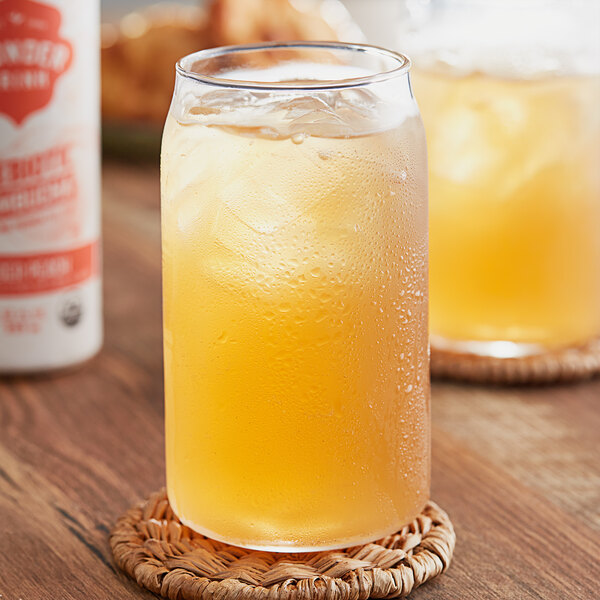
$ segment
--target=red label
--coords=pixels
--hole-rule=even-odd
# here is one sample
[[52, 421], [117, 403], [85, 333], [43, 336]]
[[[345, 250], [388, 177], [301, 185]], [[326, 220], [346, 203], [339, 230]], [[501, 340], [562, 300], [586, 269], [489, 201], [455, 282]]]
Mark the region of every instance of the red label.
[[43, 323], [47, 313], [43, 307], [35, 308], [14, 308], [6, 309], [0, 313], [0, 326], [5, 333], [12, 334], [18, 334], [25, 333], [34, 334], [39, 333], [42, 329]]
[[52, 97], [56, 80], [69, 69], [73, 58], [73, 50], [71, 44], [59, 36], [61, 14], [56, 8], [30, 0], [0, 0], [0, 114], [4, 114], [18, 124], [22, 123], [27, 116], [49, 104]]
[[0, 256], [0, 296], [34, 294], [57, 290], [81, 283], [97, 273], [97, 244], [93, 243], [82, 247], [65, 251], [33, 255]]
[[77, 188], [70, 156], [70, 147], [66, 145], [52, 147], [44, 152], [19, 158], [13, 158], [6, 160], [0, 160], [0, 233], [5, 230], [4, 221], [10, 218], [23, 217], [30, 213], [40, 212], [57, 205], [65, 204], [76, 199], [77, 195]]
[[78, 206], [79, 191], [76, 180], [71, 156], [72, 148], [68, 145], [58, 145], [39, 153], [0, 161], [0, 235], [13, 231], [40, 228], [36, 236], [49, 242], [80, 236], [81, 216]]

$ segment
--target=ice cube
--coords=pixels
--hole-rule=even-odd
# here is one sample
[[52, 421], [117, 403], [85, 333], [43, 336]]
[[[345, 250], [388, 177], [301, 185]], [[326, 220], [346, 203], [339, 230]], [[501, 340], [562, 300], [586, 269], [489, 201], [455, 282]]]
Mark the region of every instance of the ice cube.
[[173, 209], [176, 216], [178, 229], [184, 233], [192, 233], [198, 236], [202, 227], [206, 224], [209, 219], [214, 221], [215, 213], [217, 208], [214, 202], [207, 201], [206, 189], [205, 189], [193, 183], [181, 191], [176, 205]]
[[223, 202], [242, 223], [259, 234], [271, 234], [281, 227], [295, 220], [301, 214], [297, 206], [291, 201], [293, 190], [284, 190], [278, 182], [274, 183], [268, 176], [268, 171], [262, 174], [262, 181], [259, 175], [251, 170], [249, 174], [243, 178], [227, 183], [220, 193]]
[[343, 110], [351, 115], [360, 116], [364, 118], [375, 119], [377, 115], [376, 110], [381, 101], [370, 91], [358, 88], [350, 88], [352, 89], [342, 90], [335, 95], [334, 108], [338, 111]]
[[220, 89], [200, 95], [184, 99], [184, 104], [186, 104], [185, 100], [189, 100], [189, 107], [188, 111], [190, 115], [201, 115], [218, 114], [224, 112], [231, 112], [242, 107], [254, 105], [256, 99], [254, 94], [247, 90], [224, 89]]

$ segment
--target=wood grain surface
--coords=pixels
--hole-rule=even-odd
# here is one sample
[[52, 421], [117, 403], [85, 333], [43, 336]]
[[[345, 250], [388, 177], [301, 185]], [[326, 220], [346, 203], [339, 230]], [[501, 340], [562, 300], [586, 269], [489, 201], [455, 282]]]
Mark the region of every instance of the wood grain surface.
[[[158, 169], [108, 164], [104, 167], [105, 345], [100, 355], [76, 371], [46, 376], [0, 379], [0, 600], [126, 600], [154, 598], [114, 568], [109, 550], [107, 534], [115, 519], [132, 504], [164, 484]], [[449, 512], [459, 536], [454, 561], [447, 573], [412, 594], [411, 599], [591, 600], [600, 597], [600, 378], [573, 386], [526, 388], [490, 388], [443, 383], [433, 385], [433, 499]]]

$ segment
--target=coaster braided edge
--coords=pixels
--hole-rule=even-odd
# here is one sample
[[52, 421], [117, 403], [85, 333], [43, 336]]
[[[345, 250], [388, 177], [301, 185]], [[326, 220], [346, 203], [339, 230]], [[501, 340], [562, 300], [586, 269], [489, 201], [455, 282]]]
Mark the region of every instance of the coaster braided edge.
[[431, 373], [433, 377], [482, 383], [509, 384], [536, 384], [569, 382], [591, 378], [600, 372], [600, 337], [580, 347], [563, 349], [541, 354], [515, 358], [497, 358], [457, 352], [431, 346]]
[[170, 600], [365, 600], [369, 598], [398, 598], [407, 596], [412, 590], [446, 570], [451, 562], [456, 539], [452, 524], [447, 514], [431, 501], [414, 521], [397, 532], [376, 542], [341, 550], [295, 554], [255, 551], [224, 544], [196, 533], [181, 523], [173, 512], [164, 489], [154, 493], [145, 501], [132, 508], [119, 518], [110, 536], [110, 544], [116, 564], [143, 588]]

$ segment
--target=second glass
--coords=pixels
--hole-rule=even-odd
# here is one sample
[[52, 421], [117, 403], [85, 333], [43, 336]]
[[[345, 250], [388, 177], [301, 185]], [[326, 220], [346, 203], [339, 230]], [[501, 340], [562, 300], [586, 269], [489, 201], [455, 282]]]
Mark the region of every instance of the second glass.
[[183, 59], [178, 65], [175, 94], [164, 132], [162, 162], [162, 209], [167, 483], [170, 503], [182, 522], [212, 538], [245, 547], [281, 551], [310, 551], [352, 546], [388, 535], [416, 517], [428, 498], [430, 462], [428, 354], [427, 184], [424, 133], [408, 80], [409, 61], [401, 55], [367, 46], [317, 43], [207, 50]]
[[433, 348], [503, 358], [540, 354], [583, 345], [600, 336], [600, 48], [597, 27], [600, 15], [598, 2], [547, 0], [441, 0], [434, 2], [412, 2], [414, 27], [405, 37], [416, 65], [414, 81], [427, 132], [430, 164], [431, 232], [431, 331]]

